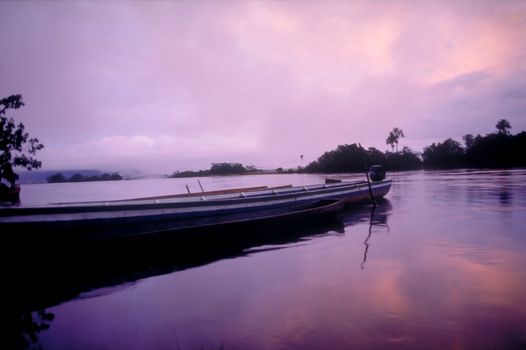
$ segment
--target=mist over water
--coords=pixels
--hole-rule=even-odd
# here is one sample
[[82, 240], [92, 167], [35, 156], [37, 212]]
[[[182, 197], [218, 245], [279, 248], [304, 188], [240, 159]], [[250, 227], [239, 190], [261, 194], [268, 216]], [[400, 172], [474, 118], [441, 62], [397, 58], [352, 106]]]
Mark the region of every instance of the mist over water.
[[[134, 349], [152, 349], [167, 348], [186, 349], [365, 348], [520, 348], [526, 346], [526, 305], [523, 301], [526, 290], [526, 170], [496, 170], [420, 171], [389, 174], [394, 181], [390, 192], [374, 211], [369, 205], [346, 209], [336, 222], [306, 230], [298, 237], [274, 241], [247, 247], [236, 254], [221, 254], [202, 263], [173, 267], [170, 273], [143, 273], [139, 277], [101, 288], [86, 290], [72, 300], [64, 300], [45, 309], [54, 315], [48, 330], [40, 332], [38, 341], [44, 348], [57, 349], [79, 348]], [[199, 188], [195, 179], [160, 179], [101, 183], [32, 185], [23, 187], [22, 205], [28, 205], [75, 200], [115, 199], [184, 192], [186, 182], [197, 192]], [[201, 178], [206, 190], [231, 187], [317, 183], [322, 180], [322, 175], [283, 175], [219, 177]], [[361, 179], [360, 175], [347, 176]]]

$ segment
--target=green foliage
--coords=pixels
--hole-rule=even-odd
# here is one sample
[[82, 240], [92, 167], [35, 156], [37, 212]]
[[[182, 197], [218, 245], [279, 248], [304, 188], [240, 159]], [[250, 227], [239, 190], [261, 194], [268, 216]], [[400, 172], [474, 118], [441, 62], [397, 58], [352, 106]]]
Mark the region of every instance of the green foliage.
[[5, 115], [8, 109], [17, 109], [24, 106], [21, 95], [13, 95], [0, 100], [0, 188], [10, 186], [14, 186], [18, 177], [14, 170], [15, 167], [25, 168], [29, 170], [37, 169], [41, 167], [41, 162], [32, 157], [40, 150], [44, 147], [37, 138], [29, 138], [29, 134], [25, 130], [25, 126], [20, 122], [17, 126], [13, 118], [7, 118]]

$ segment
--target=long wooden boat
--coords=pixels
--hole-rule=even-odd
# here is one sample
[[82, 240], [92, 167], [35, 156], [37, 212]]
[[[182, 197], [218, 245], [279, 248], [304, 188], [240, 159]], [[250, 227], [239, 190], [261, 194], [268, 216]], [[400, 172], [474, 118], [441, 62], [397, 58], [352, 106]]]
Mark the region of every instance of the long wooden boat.
[[[370, 198], [368, 183], [364, 181], [276, 188], [267, 188], [240, 192], [232, 191], [186, 196], [171, 196], [144, 198], [129, 200], [99, 202], [65, 203], [44, 206], [0, 208], [0, 231], [19, 237], [27, 237], [31, 234], [31, 239], [37, 239], [68, 241], [76, 241], [110, 239], [150, 234], [161, 232], [213, 227], [252, 222], [256, 224], [272, 221], [301, 217], [305, 218], [336, 211], [341, 205], [359, 202]], [[388, 193], [392, 180], [383, 180], [371, 183], [373, 197], [379, 198]]]

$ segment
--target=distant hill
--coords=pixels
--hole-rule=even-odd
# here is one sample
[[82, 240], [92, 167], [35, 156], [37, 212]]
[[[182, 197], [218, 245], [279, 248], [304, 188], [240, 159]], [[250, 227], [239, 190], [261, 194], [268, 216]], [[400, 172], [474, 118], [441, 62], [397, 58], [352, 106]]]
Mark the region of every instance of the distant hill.
[[96, 170], [48, 170], [44, 171], [27, 171], [19, 172], [19, 179], [17, 182], [21, 184], [42, 183], [46, 183], [49, 176], [59, 173], [61, 173], [66, 177], [70, 178], [72, 176], [77, 173], [86, 176], [100, 176], [104, 174], [102, 171]]

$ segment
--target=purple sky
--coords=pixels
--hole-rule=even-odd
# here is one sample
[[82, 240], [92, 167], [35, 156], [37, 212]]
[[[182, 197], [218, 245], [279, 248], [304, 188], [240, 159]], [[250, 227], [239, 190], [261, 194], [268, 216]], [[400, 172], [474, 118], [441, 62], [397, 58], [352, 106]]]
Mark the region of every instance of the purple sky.
[[399, 144], [420, 151], [423, 146], [448, 137], [460, 139], [463, 134], [491, 133], [498, 118], [509, 119], [514, 133], [526, 129], [526, 1], [299, 1], [265, 2], [237, 1], [123, 2], [42, 1], [4, 2], [0, 3], [0, 97], [21, 93], [27, 106], [9, 115], [24, 123], [31, 135], [39, 138], [47, 146], [39, 155], [46, 169], [85, 168], [150, 170], [156, 172], [208, 168], [211, 162], [235, 161], [267, 168], [298, 166], [300, 153], [305, 155], [305, 165], [339, 144], [360, 142], [386, 151], [385, 139], [392, 127], [401, 127], [407, 136]]

